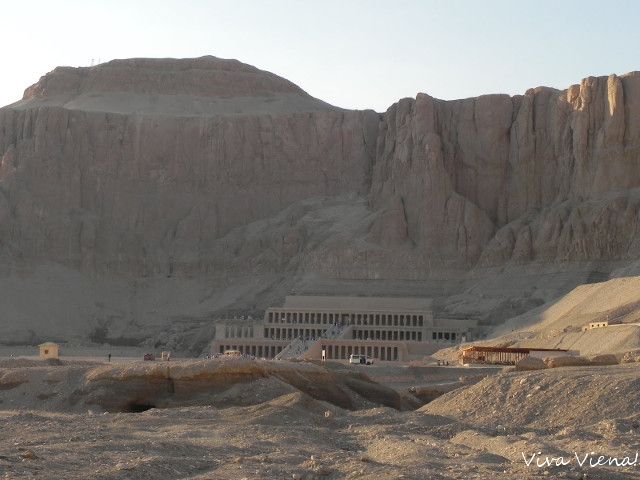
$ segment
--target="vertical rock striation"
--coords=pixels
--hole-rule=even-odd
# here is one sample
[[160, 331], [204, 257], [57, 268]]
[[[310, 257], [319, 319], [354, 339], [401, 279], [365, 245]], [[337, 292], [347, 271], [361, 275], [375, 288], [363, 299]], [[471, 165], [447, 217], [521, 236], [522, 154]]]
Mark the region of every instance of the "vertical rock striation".
[[531, 89], [522, 96], [491, 95], [456, 101], [441, 101], [419, 93], [416, 99], [403, 99], [388, 110], [381, 125], [370, 199], [373, 207], [382, 209], [400, 198], [405, 208], [409, 236], [425, 255], [439, 257], [449, 265], [491, 265], [535, 260], [548, 262], [637, 258], [640, 253], [635, 240], [640, 202], [636, 188], [640, 186], [640, 73], [632, 73], [621, 77], [591, 77], [563, 91], [546, 88]]
[[[401, 257], [414, 266], [419, 257], [422, 269], [499, 265], [507, 262], [597, 260], [637, 257], [640, 253], [635, 236], [639, 206], [636, 189], [640, 184], [640, 73], [587, 79], [563, 91], [546, 88], [531, 89], [521, 96], [492, 95], [446, 102], [421, 94], [391, 106], [385, 114], [341, 110], [313, 98], [285, 79], [236, 61], [205, 57], [187, 60], [122, 59], [92, 68], [58, 68], [26, 90], [24, 100], [0, 110], [0, 240], [5, 257], [56, 261], [84, 269], [144, 275], [180, 272], [197, 275], [225, 266], [211, 256], [216, 242], [235, 228], [273, 216], [290, 205], [310, 197], [332, 197], [349, 193], [367, 197], [375, 218], [366, 235], [370, 259]], [[338, 262], [347, 264], [363, 256], [360, 250]], [[292, 257], [305, 250], [308, 239], [289, 253]], [[385, 277], [384, 267], [374, 275]]]
[[[376, 136], [377, 116], [374, 112], [354, 112], [337, 109], [312, 98], [286, 80], [233, 61], [206, 58], [190, 60], [138, 60], [116, 61], [89, 69], [58, 68], [26, 91], [23, 101], [0, 110], [0, 229], [3, 249], [20, 258], [50, 260], [92, 270], [141, 275], [178, 272], [193, 274], [208, 272], [215, 259], [209, 258], [213, 243], [236, 227], [273, 215], [296, 201], [315, 196], [334, 196], [349, 192], [366, 193]], [[188, 96], [181, 106], [175, 96]], [[238, 108], [229, 112], [229, 101]]]
[[[222, 308], [260, 309], [291, 288], [298, 279], [317, 276], [330, 286], [335, 279], [418, 279], [494, 266], [565, 263], [640, 259], [640, 73], [587, 79], [563, 91], [537, 87], [520, 96], [492, 95], [446, 102], [424, 94], [397, 102], [384, 113], [342, 110], [312, 97], [287, 80], [233, 60], [205, 57], [197, 59], [120, 59], [91, 68], [57, 68], [26, 90], [23, 100], [0, 109], [0, 302], [4, 315], [0, 323], [6, 338], [35, 340], [42, 332], [79, 331], [90, 336], [92, 331], [115, 338], [145, 337], [147, 324], [163, 325], [177, 318], [207, 318]], [[25, 284], [38, 293], [25, 295]]]

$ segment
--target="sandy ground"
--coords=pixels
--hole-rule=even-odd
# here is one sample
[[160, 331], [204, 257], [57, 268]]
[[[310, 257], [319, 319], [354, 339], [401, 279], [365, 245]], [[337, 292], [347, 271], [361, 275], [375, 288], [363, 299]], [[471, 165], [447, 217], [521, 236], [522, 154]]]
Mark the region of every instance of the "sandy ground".
[[[207, 479], [338, 478], [415, 479], [503, 478], [508, 479], [560, 478], [619, 479], [640, 478], [640, 467], [604, 466], [580, 467], [573, 453], [622, 457], [640, 452], [640, 405], [637, 398], [640, 370], [635, 364], [592, 368], [560, 368], [535, 372], [450, 367], [382, 365], [372, 367], [265, 362], [301, 376], [333, 371], [366, 372], [371, 377], [403, 391], [407, 385], [431, 386], [459, 380], [463, 373], [480, 378], [415, 410], [401, 411], [363, 401], [351, 411], [266, 378], [240, 384], [227, 374], [223, 403], [154, 408], [138, 413], [106, 412], [94, 404], [85, 404], [76, 391], [106, 374], [125, 382], [132, 372], [149, 370], [150, 362], [125, 362], [110, 366], [100, 362], [74, 360], [53, 366], [34, 359], [0, 359], [0, 478], [135, 479]], [[527, 466], [524, 460], [539, 451], [541, 456], [565, 456], [566, 466]], [[186, 376], [190, 368], [202, 368], [203, 362], [178, 362]], [[220, 377], [211, 377], [210, 389], [220, 387]], [[116, 391], [97, 385], [102, 396]]]
[[[116, 346], [110, 346], [106, 345], [105, 347], [81, 345], [62, 345], [61, 350], [62, 358], [77, 361], [108, 362], [108, 354], [111, 353], [111, 362], [129, 362], [139, 360], [143, 358], [144, 354], [150, 352], [159, 354], [162, 352], [156, 352], [152, 349], [136, 347]], [[38, 346], [0, 346], [0, 359], [21, 358], [32, 360], [38, 359]]]
[[[603, 354], [613, 354], [621, 358], [627, 353], [640, 351], [640, 276], [609, 279], [605, 282], [581, 285], [573, 289], [564, 296], [546, 303], [523, 314], [514, 317], [498, 327], [487, 338], [474, 343], [495, 346], [553, 348], [577, 351], [583, 356], [591, 356]], [[453, 362], [457, 360], [461, 346], [440, 350], [433, 356]], [[608, 322], [610, 326], [583, 331], [583, 328], [593, 322]]]

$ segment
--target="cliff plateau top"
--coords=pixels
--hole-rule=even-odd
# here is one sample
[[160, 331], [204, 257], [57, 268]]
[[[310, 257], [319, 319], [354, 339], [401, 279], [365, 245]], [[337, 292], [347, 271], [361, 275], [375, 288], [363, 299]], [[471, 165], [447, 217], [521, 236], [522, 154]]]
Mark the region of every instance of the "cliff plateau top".
[[163, 59], [141, 58], [116, 60], [90, 67], [58, 67], [44, 76], [35, 84], [26, 89], [22, 100], [12, 105], [11, 108], [30, 108], [42, 106], [59, 106], [67, 109], [132, 114], [210, 115], [301, 112], [334, 109], [331, 105], [314, 98], [293, 83], [274, 74], [235, 60], [223, 59], [210, 56], [188, 59]]

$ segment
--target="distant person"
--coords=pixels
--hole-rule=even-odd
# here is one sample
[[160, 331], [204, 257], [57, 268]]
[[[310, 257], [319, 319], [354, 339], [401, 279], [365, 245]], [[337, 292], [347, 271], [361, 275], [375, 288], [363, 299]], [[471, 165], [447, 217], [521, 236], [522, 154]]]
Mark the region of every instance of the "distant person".
[[110, 364], [112, 355], [110, 352], [108, 355], [108, 361]]

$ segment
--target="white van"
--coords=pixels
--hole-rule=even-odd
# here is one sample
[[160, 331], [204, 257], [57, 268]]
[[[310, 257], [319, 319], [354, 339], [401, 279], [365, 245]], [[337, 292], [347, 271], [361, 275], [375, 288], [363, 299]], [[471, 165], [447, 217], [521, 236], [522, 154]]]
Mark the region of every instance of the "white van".
[[373, 359], [368, 358], [366, 355], [358, 354], [351, 354], [349, 357], [349, 363], [352, 364], [362, 364], [369, 365], [373, 364]]

